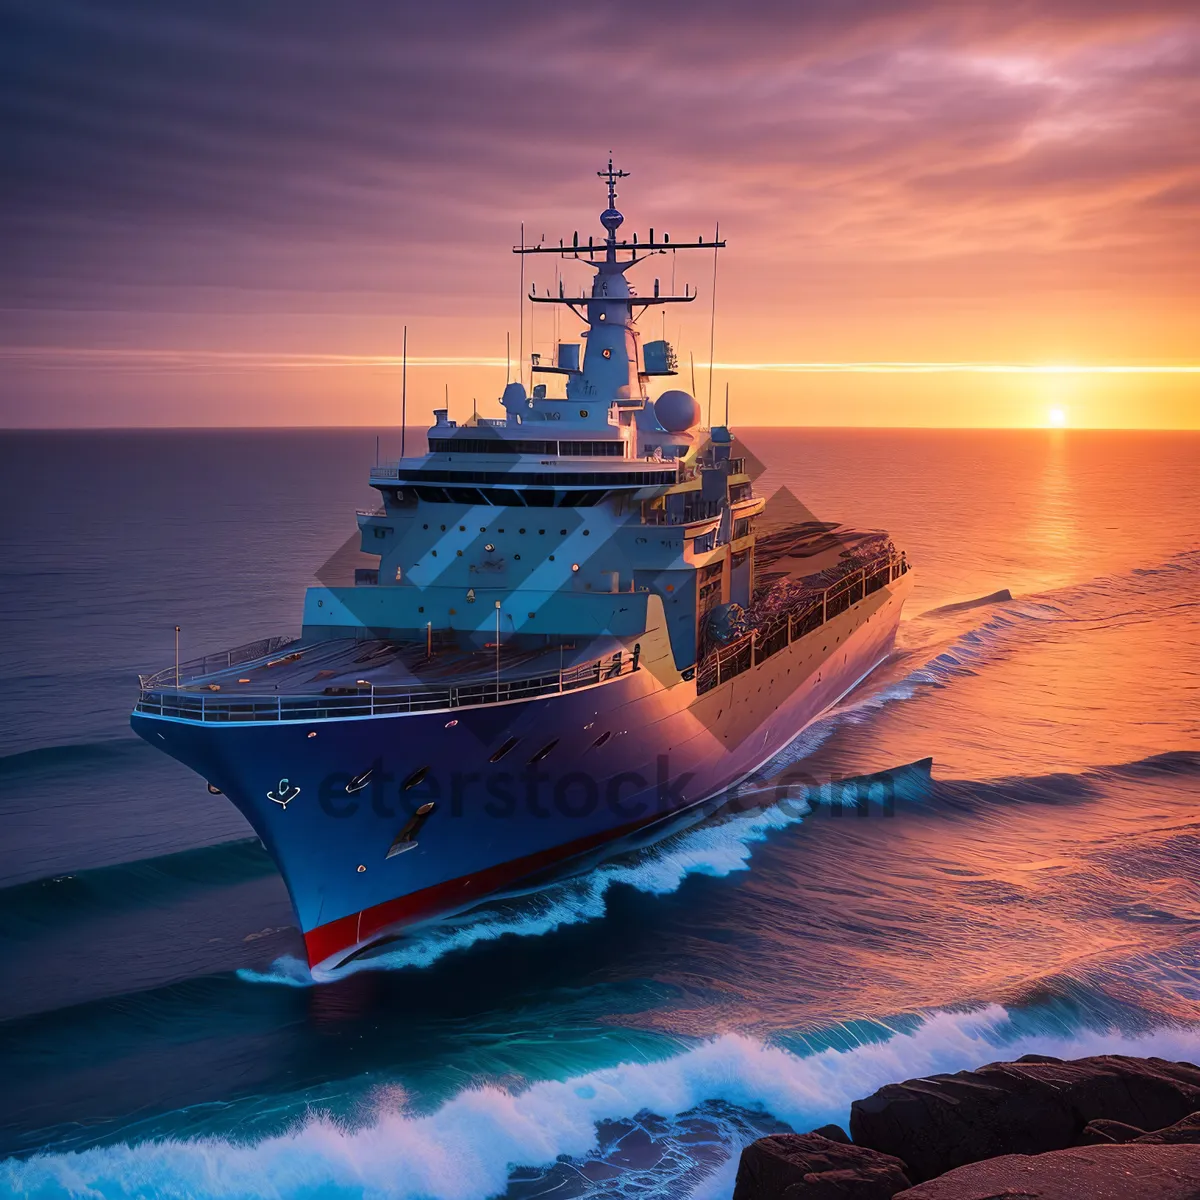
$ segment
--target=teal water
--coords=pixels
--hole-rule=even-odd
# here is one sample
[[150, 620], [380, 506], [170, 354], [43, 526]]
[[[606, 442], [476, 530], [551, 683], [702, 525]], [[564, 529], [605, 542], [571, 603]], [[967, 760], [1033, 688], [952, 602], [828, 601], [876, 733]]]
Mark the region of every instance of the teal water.
[[[535, 1196], [729, 1195], [738, 1147], [761, 1132], [846, 1119], [850, 1100], [894, 1079], [1031, 1051], [1072, 1055], [1113, 1049], [1200, 1058], [1200, 812], [1200, 438], [1191, 434], [744, 431], [765, 495], [786, 487], [820, 517], [888, 529], [917, 565], [916, 587], [893, 659], [780, 758], [812, 777], [805, 803], [778, 804], [766, 788], [758, 808], [701, 825], [595, 871], [418, 934], [331, 984], [310, 985], [281, 881], [233, 808], [127, 730], [137, 673], [170, 662], [174, 623], [191, 654], [295, 628], [302, 589], [352, 537], [375, 436], [357, 432], [6, 435], [0, 446], [1, 566], [9, 634], [0, 645], [0, 963], [0, 1190], [20, 1195]], [[842, 809], [837, 781], [886, 770], [896, 780], [895, 808]], [[1013, 599], [934, 612], [1006, 589]]]

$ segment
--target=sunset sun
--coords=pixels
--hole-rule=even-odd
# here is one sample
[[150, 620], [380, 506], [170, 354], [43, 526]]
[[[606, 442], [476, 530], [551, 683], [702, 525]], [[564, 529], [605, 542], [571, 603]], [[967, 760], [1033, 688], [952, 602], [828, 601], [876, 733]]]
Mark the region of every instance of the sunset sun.
[[1047, 417], [1047, 422], [1050, 427], [1059, 428], [1066, 426], [1067, 418], [1065, 410], [1059, 407], [1055, 407], [1048, 410]]

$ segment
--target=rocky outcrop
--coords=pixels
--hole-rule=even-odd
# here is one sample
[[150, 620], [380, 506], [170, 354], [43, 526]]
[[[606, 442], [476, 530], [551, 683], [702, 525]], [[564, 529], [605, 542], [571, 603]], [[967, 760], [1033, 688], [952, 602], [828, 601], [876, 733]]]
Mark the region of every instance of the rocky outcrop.
[[772, 1135], [755, 1141], [742, 1152], [734, 1193], [734, 1200], [890, 1200], [897, 1192], [911, 1187], [903, 1163], [897, 1158], [816, 1133]]
[[1200, 1144], [1200, 1112], [1195, 1112], [1172, 1125], [1143, 1135], [1136, 1139], [1136, 1143], [1145, 1145]]
[[1068, 1061], [1031, 1055], [1012, 1063], [997, 1063], [975, 1070], [888, 1085], [852, 1106], [850, 1131], [854, 1144], [902, 1158], [916, 1182], [928, 1180], [969, 1163], [1011, 1154], [1037, 1154], [1076, 1146], [1089, 1122], [1102, 1119], [1153, 1131], [1172, 1124], [1200, 1109], [1200, 1067], [1157, 1059], [1104, 1056]]
[[1081, 1146], [1089, 1145], [1122, 1144], [1134, 1141], [1145, 1133], [1143, 1129], [1118, 1121], [1098, 1119], [1089, 1122], [1080, 1135], [1077, 1144]]
[[1189, 1145], [1147, 1145], [1133, 1144], [1080, 1147], [1031, 1156], [1012, 1154], [959, 1167], [937, 1178], [896, 1193], [893, 1200], [1128, 1200], [1195, 1200], [1200, 1194], [1200, 1147]]

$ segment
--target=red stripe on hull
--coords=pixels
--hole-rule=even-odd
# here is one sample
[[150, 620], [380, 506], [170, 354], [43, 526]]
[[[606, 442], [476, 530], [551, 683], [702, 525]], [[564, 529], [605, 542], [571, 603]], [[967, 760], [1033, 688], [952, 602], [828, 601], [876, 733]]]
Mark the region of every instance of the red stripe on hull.
[[309, 967], [319, 967], [332, 958], [366, 946], [385, 934], [444, 913], [460, 909], [465, 905], [498, 891], [521, 879], [631, 833], [659, 819], [661, 813], [616, 829], [594, 835], [487, 868], [478, 872], [446, 881], [323, 924], [304, 934]]

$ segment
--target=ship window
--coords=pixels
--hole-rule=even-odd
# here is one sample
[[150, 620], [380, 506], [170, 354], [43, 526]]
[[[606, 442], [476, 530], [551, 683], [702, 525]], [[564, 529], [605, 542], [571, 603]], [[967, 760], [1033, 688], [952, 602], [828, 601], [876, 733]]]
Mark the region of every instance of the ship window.
[[611, 737], [611, 731], [606, 731], [597, 738], [593, 744], [593, 748], [598, 748], [603, 746]]
[[510, 737], [503, 743], [489, 759], [490, 763], [495, 763], [501, 760], [507, 753], [513, 749], [520, 739], [516, 737]]
[[427, 765], [418, 769], [411, 774], [402, 786], [402, 790], [407, 791], [419, 785], [424, 779], [431, 768]]
[[529, 765], [533, 765], [541, 761], [548, 756], [558, 743], [558, 738], [552, 740], [536, 753], [529, 759]]
[[539, 507], [550, 507], [554, 505], [555, 495], [554, 491], [535, 489], [525, 492], [525, 500], [527, 505]]
[[482, 495], [478, 489], [466, 487], [449, 487], [445, 489], [451, 500], [456, 503], [475, 505], [479, 505], [484, 503]]
[[443, 503], [447, 501], [446, 493], [443, 488], [428, 486], [418, 486], [414, 488], [420, 500], [430, 503]]
[[513, 489], [499, 488], [493, 488], [481, 494], [492, 504], [496, 506], [523, 506], [523, 501], [519, 492]]

